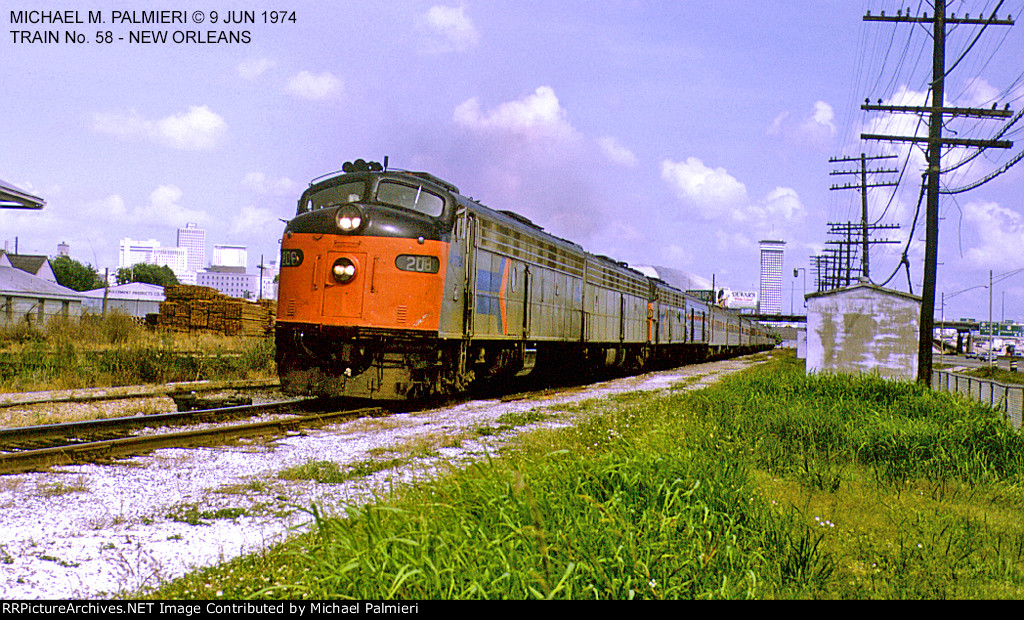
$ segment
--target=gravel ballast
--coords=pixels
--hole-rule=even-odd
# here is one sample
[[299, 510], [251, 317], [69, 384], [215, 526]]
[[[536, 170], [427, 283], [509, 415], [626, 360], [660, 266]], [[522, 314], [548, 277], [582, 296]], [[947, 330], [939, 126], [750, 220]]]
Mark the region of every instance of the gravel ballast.
[[[484, 437], [472, 429], [493, 424], [504, 414], [599, 398], [622, 392], [660, 390], [689, 379], [695, 389], [752, 364], [750, 357], [696, 365], [605, 382], [549, 396], [510, 401], [478, 400], [438, 409], [357, 420], [270, 440], [256, 440], [212, 448], [167, 449], [110, 464], [60, 467], [48, 472], [0, 477], [0, 599], [30, 599], [105, 598], [154, 586], [199, 567], [210, 565], [265, 548], [312, 521], [307, 509], [314, 503], [328, 512], [342, 504], [370, 500], [374, 493], [430, 474], [432, 468], [442, 464], [461, 463], [494, 452], [528, 426]], [[313, 461], [332, 461], [340, 465], [365, 462], [391, 450], [402, 454], [404, 445], [435, 445], [431, 458], [417, 458], [415, 463], [342, 484], [282, 480], [276, 475], [282, 470]], [[571, 419], [549, 419], [539, 424], [570, 424]]]

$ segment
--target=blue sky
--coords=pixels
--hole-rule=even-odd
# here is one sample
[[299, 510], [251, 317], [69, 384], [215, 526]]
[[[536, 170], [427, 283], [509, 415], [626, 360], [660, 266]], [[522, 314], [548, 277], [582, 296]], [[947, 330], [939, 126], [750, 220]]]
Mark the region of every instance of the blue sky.
[[[109, 24], [112, 10], [145, 12], [151, 3], [65, 0], [56, 4], [21, 0], [13, 10], [103, 11], [108, 24], [13, 24], [6, 6], [0, 56], [1, 178], [48, 201], [43, 212], [0, 211], [0, 238], [25, 253], [55, 254], [58, 242], [67, 241], [73, 257], [99, 267], [116, 266], [119, 238], [156, 239], [173, 246], [176, 228], [195, 221], [207, 230], [208, 243], [247, 244], [250, 266], [275, 256], [283, 224], [308, 181], [357, 158], [389, 161], [392, 167], [430, 171], [491, 207], [518, 211], [553, 233], [620, 260], [687, 270], [739, 290], [758, 290], [759, 239], [787, 241], [783, 310], [800, 303], [804, 280], [791, 275], [826, 247], [828, 223], [860, 220], [860, 197], [856, 191], [832, 191], [831, 157], [896, 153], [904, 178], [898, 191], [870, 191], [871, 221], [902, 226], [887, 235], [901, 244], [872, 247], [872, 280], [883, 283], [897, 266], [913, 222], [924, 158], [917, 148], [859, 140], [861, 131], [907, 135], [917, 130], [917, 116], [868, 114], [859, 108], [866, 97], [892, 104], [925, 105], [932, 43], [923, 25], [863, 22], [865, 12], [932, 11], [928, 2], [827, 0], [515, 1], [468, 0], [292, 2], [296, 22], [262, 23], [272, 4], [225, 1], [188, 6], [189, 24]], [[988, 316], [987, 288], [953, 294], [1024, 267], [1023, 164], [970, 192], [943, 198], [938, 291], [948, 294], [945, 317]], [[948, 105], [1024, 108], [1024, 25], [989, 27], [947, 78]], [[130, 44], [129, 31], [248, 30], [249, 43]], [[1024, 148], [1021, 141], [1009, 150], [989, 151], [944, 178], [948, 188], [959, 188], [998, 169]], [[995, 285], [994, 317], [1024, 318], [1023, 272]], [[82, 31], [89, 43], [18, 43], [9, 30]], [[949, 121], [946, 135], [992, 137], [1002, 125], [995, 121]], [[912, 292], [921, 293], [923, 213], [908, 251]], [[255, 10], [258, 23], [226, 26], [208, 23], [210, 11]], [[949, 33], [948, 66], [971, 44], [979, 28], [965, 25]], [[949, 0], [950, 13], [990, 14], [999, 0]], [[1019, 17], [1024, 1], [1006, 0], [998, 14]], [[908, 291], [907, 274], [899, 272], [889, 286]], [[96, 30], [113, 32], [113, 43], [95, 43]], [[946, 156], [950, 166], [971, 152], [959, 148]], [[1019, 139], [1021, 120], [1003, 138]], [[196, 25], [191, 12], [202, 10], [207, 21]]]

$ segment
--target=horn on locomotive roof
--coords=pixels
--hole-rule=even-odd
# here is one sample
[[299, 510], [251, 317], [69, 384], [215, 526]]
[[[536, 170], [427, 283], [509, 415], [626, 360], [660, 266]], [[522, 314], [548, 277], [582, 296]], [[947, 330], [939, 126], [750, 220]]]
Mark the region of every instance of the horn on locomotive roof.
[[378, 162], [367, 162], [362, 159], [358, 159], [353, 162], [345, 162], [342, 167], [342, 171], [347, 173], [358, 172], [380, 172], [386, 168]]

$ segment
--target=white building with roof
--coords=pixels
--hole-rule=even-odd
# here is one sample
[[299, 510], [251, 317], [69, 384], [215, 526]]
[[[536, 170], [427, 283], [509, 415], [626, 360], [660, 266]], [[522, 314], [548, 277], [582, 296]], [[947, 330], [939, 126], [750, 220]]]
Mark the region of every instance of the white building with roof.
[[0, 254], [0, 327], [12, 327], [23, 323], [32, 326], [41, 326], [58, 316], [77, 318], [81, 316], [83, 298], [81, 294], [75, 291], [31, 274], [18, 268], [11, 266], [5, 255]]
[[127, 315], [141, 318], [149, 314], [159, 313], [160, 302], [164, 301], [165, 296], [163, 287], [145, 283], [131, 282], [125, 284], [92, 290], [82, 293], [83, 299], [83, 312], [91, 314], [103, 314], [105, 304], [107, 312], [116, 311]]
[[857, 374], [866, 373], [894, 379], [915, 380], [918, 368], [918, 345], [921, 298], [916, 296], [875, 285], [865, 280], [855, 285], [807, 295], [806, 373], [823, 372]]

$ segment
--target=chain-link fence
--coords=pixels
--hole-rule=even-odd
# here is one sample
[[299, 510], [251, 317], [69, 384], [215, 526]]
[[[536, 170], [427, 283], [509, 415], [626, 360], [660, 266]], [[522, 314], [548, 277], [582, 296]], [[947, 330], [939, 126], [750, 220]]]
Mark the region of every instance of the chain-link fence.
[[933, 371], [932, 382], [932, 389], [961, 394], [989, 405], [1001, 412], [1014, 428], [1020, 430], [1024, 416], [1024, 385], [1014, 384], [1004, 384], [999, 382], [977, 378], [946, 371]]

